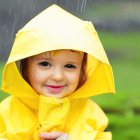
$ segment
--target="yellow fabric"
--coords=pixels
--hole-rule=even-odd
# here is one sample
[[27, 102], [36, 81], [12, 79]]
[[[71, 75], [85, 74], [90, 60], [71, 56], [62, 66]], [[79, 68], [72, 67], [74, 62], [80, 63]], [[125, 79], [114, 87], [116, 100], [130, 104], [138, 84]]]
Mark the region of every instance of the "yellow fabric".
[[[62, 51], [64, 50], [62, 49], [60, 50], [55, 50], [51, 51], [51, 57], [55, 56], [56, 55]], [[84, 55], [84, 52], [76, 50], [70, 50], [78, 53], [79, 53], [83, 55]]]
[[[39, 140], [38, 136], [39, 132], [50, 132], [59, 131], [70, 134], [72, 140], [111, 140], [111, 132], [104, 132], [104, 131], [108, 124], [108, 119], [97, 104], [87, 98], [88, 97], [105, 93], [115, 93], [112, 69], [110, 65], [104, 50], [96, 32], [91, 22], [83, 21], [67, 12], [55, 5], [52, 5], [33, 19], [18, 32], [10, 55], [4, 70], [3, 74], [2, 91], [12, 94], [0, 104], [0, 140], [4, 139], [13, 140]], [[52, 50], [59, 50], [61, 49], [68, 49], [80, 51], [88, 53], [87, 72], [88, 78], [85, 84], [79, 89], [69, 96], [62, 99], [56, 99], [52, 97], [39, 96], [22, 77], [18, 69], [18, 60]]]

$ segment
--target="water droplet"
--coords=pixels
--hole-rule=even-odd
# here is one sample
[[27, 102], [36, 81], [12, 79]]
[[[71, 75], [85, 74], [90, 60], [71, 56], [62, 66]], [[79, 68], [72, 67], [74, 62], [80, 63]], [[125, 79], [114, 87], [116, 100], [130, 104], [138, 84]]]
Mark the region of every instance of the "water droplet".
[[89, 0], [89, 5], [91, 2], [91, 0]]
[[5, 24], [3, 27], [3, 31], [5, 28]]
[[78, 3], [77, 10], [78, 12], [80, 0], [78, 0]]
[[85, 12], [85, 8], [86, 6], [87, 0], [85, 0], [84, 9]]
[[11, 12], [11, 8], [9, 11], [9, 16]]
[[62, 1], [63, 0], [60, 0], [60, 4]]
[[16, 20], [16, 16], [15, 14], [15, 18], [13, 26], [11, 39], [13, 38], [14, 31], [15, 27]]
[[34, 11], [36, 6], [36, 2], [35, 2], [33, 7], [33, 11]]
[[56, 0], [54, 0], [54, 4], [57, 4]]
[[81, 12], [82, 12], [84, 3], [84, 0], [82, 2], [81, 8]]

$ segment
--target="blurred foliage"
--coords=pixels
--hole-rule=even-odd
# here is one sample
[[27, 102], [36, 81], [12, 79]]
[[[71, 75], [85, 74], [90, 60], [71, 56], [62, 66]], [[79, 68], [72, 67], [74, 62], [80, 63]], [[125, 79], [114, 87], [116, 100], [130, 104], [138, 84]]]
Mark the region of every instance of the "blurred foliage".
[[107, 115], [109, 119], [109, 125], [108, 129], [112, 132], [113, 140], [139, 140], [140, 138], [139, 134], [140, 130], [140, 114], [138, 115], [132, 115], [134, 116], [128, 115], [128, 116], [113, 114], [107, 114]]

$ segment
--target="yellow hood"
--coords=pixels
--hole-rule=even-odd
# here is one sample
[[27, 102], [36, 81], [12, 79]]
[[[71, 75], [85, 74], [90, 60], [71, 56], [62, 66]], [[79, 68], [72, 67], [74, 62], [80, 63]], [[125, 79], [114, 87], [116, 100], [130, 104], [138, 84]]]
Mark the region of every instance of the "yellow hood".
[[16, 64], [18, 60], [35, 55], [48, 51], [60, 49], [72, 49], [82, 51], [88, 53], [88, 63], [87, 72], [88, 78], [86, 82], [83, 86], [68, 97], [69, 99], [76, 98], [83, 98], [105, 93], [115, 93], [114, 88], [114, 83], [112, 69], [107, 58], [106, 54], [95, 30], [91, 22], [84, 21], [74, 16], [62, 9], [56, 5], [52, 5], [34, 18], [28, 23], [17, 33], [15, 41], [10, 55], [7, 63], [4, 69], [2, 87], [2, 91], [12, 94], [18, 97], [25, 103], [30, 107], [34, 109], [38, 109], [38, 104], [39, 96], [31, 87], [31, 86], [27, 84], [20, 74]]

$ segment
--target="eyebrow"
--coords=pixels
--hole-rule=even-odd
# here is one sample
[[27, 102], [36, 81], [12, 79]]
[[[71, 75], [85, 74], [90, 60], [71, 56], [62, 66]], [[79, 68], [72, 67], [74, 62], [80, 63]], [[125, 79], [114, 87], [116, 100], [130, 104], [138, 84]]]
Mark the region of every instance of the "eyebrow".
[[41, 58], [37, 58], [40, 59], [51, 60], [53, 59], [49, 58], [45, 58], [39, 57]]
[[70, 61], [66, 63], [70, 64], [68, 63], [73, 64], [80, 64], [77, 62], [72, 62]]
[[[79, 65], [79, 63], [74, 61], [70, 61], [66, 62], [68, 64], [72, 64]], [[37, 59], [40, 60], [42, 59], [45, 60], [52, 60], [52, 58], [45, 58], [41, 57], [39, 58]]]

